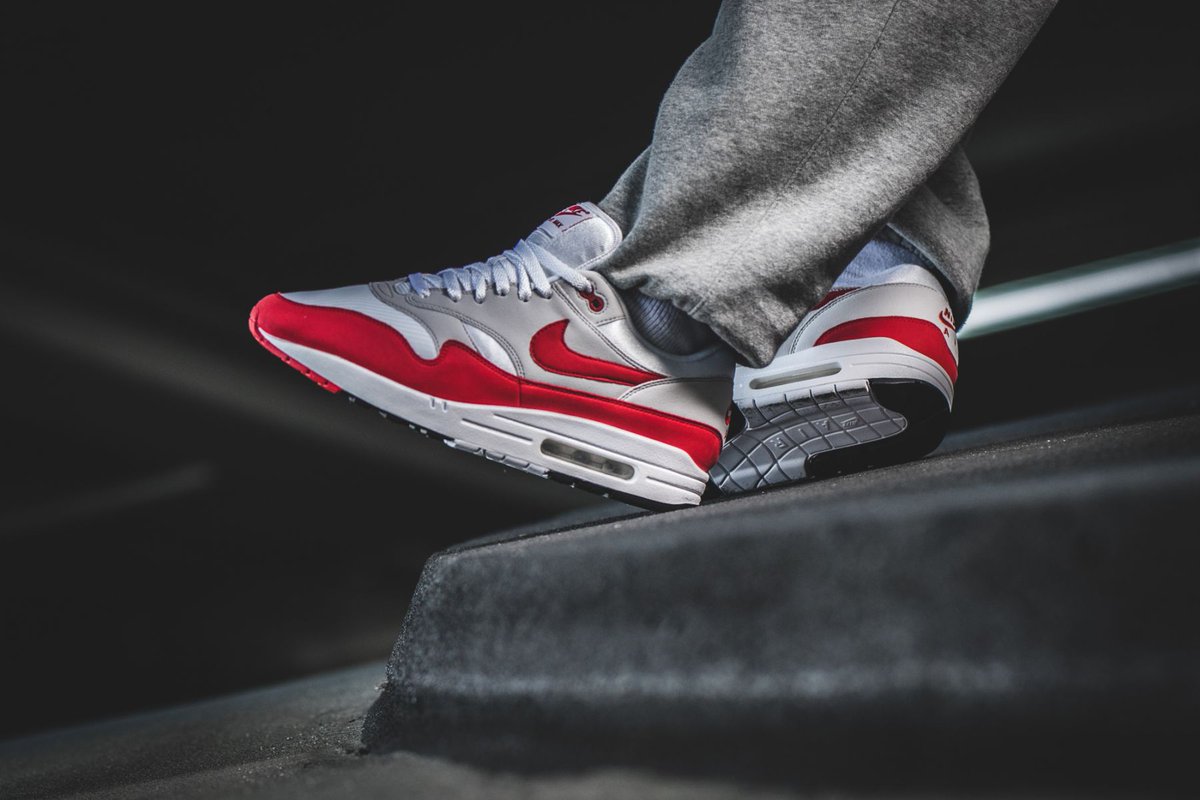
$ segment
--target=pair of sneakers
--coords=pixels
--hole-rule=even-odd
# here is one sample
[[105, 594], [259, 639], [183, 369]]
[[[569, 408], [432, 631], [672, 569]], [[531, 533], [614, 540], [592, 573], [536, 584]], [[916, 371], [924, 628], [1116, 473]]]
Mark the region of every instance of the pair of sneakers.
[[649, 507], [695, 505], [706, 492], [730, 494], [915, 458], [935, 448], [945, 430], [957, 372], [956, 335], [947, 300], [935, 278], [915, 267], [909, 280], [832, 292], [812, 309], [765, 369], [736, 366], [730, 350], [720, 343], [683, 356], [656, 348], [638, 331], [619, 292], [595, 269], [621, 241], [621, 229], [594, 204], [582, 203], [560, 211], [503, 254], [469, 266], [328, 290], [271, 294], [252, 309], [249, 329], [264, 347], [329, 391], [346, 393], [460, 449], [539, 476], [557, 478]]

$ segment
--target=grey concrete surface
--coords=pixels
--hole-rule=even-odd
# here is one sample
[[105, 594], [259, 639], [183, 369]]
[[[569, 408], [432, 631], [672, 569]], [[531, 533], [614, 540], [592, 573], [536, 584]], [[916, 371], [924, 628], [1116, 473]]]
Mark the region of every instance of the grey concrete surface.
[[536, 776], [494, 771], [408, 753], [366, 757], [360, 754], [359, 733], [363, 714], [374, 697], [383, 674], [381, 663], [197, 704], [22, 739], [0, 744], [0, 796], [8, 800], [50, 798], [105, 800], [220, 798], [477, 798], [481, 800], [515, 800], [519, 798], [557, 798], [591, 800], [618, 796], [663, 800], [747, 798], [764, 800], [796, 796], [785, 790], [749, 787], [727, 781], [695, 780], [626, 769], [603, 768], [561, 775]]
[[382, 665], [376, 664], [214, 700], [0, 743], [0, 798], [117, 797], [215, 797], [273, 785], [281, 778], [349, 760], [358, 750], [362, 714], [377, 694]]
[[787, 797], [829, 791], [845, 795], [998, 796], [1175, 792], [1195, 747], [1200, 706], [1196, 513], [1200, 498], [1200, 414], [1186, 414], [999, 441], [988, 435], [918, 462], [661, 514], [562, 520], [565, 530], [523, 529], [448, 549], [429, 562], [389, 665], [373, 664], [268, 689], [0, 744], [0, 798], [421, 797]]
[[460, 546], [430, 559], [389, 664], [387, 687], [366, 720], [364, 741], [373, 751], [416, 750], [493, 765], [646, 764], [753, 777], [776, 776], [814, 788], [914, 789], [1168, 785], [1180, 776], [1180, 750], [1198, 745], [1194, 723], [1200, 708], [1200, 635], [1194, 623], [1200, 590], [1194, 576], [1200, 557], [1194, 522], [1200, 506], [1200, 415], [1039, 436], [963, 450], [911, 464], [663, 514]]

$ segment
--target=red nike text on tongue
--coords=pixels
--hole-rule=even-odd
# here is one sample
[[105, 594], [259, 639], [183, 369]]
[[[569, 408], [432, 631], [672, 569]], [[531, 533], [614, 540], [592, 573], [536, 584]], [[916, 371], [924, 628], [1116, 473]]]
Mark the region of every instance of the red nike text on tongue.
[[575, 225], [594, 217], [593, 213], [582, 205], [575, 204], [568, 207], [556, 213], [540, 226], [548, 235], [553, 236], [564, 232]]
[[590, 202], [582, 202], [564, 208], [539, 225], [531, 242], [545, 248], [569, 267], [579, 268], [610, 252], [620, 240], [620, 232], [599, 208]]

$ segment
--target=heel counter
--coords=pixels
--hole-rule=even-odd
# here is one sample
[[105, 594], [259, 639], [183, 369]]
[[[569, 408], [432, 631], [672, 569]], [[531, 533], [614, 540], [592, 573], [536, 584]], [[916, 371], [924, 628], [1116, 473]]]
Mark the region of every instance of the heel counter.
[[942, 327], [923, 319], [900, 316], [880, 316], [862, 318], [845, 322], [828, 329], [815, 341], [814, 346], [861, 339], [880, 338], [892, 340], [922, 355], [936, 363], [948, 376], [952, 384], [957, 382], [958, 362], [956, 349], [952, 349], [949, 342], [954, 336], [952, 330], [948, 338]]

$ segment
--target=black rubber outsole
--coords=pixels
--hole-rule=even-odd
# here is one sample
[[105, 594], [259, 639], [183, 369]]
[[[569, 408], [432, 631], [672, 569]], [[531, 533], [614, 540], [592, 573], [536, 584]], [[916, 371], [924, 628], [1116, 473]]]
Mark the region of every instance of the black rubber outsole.
[[[730, 491], [719, 488], [711, 479], [704, 496], [707, 501], [769, 491], [783, 487], [917, 460], [933, 451], [941, 443], [948, 427], [950, 410], [943, 395], [930, 384], [918, 381], [876, 379], [868, 381], [870, 390], [878, 404], [906, 417], [907, 425], [904, 431], [888, 438], [810, 455], [805, 463], [805, 477], [740, 491]], [[731, 439], [745, 429], [746, 421], [736, 405], [727, 440]]]
[[816, 480], [859, 471], [913, 461], [930, 453], [940, 444], [947, 430], [950, 412], [944, 397], [937, 389], [926, 383], [915, 381], [869, 380], [869, 384], [877, 402], [887, 408], [903, 415], [908, 421], [908, 427], [898, 435], [877, 441], [815, 455], [809, 458], [807, 466], [812, 480]]

